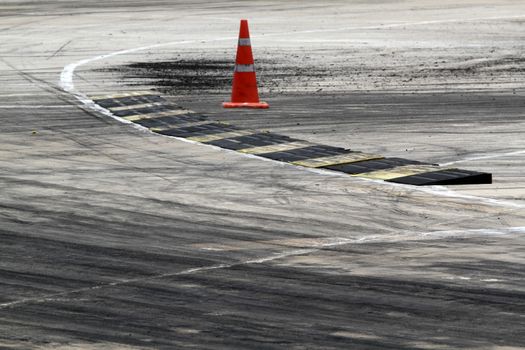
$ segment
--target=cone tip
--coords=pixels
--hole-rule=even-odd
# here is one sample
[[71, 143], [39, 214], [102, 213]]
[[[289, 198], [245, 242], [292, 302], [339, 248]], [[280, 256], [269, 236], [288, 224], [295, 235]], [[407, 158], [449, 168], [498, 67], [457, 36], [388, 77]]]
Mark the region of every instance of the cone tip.
[[241, 19], [240, 26], [239, 38], [250, 38], [248, 26], [248, 21], [245, 19]]

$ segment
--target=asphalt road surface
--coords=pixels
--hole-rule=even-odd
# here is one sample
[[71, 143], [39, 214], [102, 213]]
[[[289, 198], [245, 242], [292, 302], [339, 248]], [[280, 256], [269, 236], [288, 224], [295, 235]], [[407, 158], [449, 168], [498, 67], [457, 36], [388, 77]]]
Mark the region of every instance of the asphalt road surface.
[[[326, 1], [235, 1], [7, 1], [0, 2], [0, 349], [8, 349], [436, 349], [485, 349], [504, 350], [525, 348], [525, 104], [525, 4], [520, 1]], [[493, 173], [493, 185], [415, 187], [309, 170], [146, 132], [102, 114], [85, 96], [151, 89], [163, 92], [173, 102], [230, 123], [269, 130], [315, 142]], [[223, 110], [220, 102], [227, 100], [240, 18], [249, 18], [261, 95], [272, 107], [265, 111]]]

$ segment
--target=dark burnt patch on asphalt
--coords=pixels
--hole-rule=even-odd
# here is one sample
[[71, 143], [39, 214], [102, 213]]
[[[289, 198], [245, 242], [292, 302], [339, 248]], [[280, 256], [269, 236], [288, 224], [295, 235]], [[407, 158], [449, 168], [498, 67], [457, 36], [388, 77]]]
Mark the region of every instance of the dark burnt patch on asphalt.
[[[467, 55], [453, 48], [439, 55], [432, 55], [432, 50], [407, 49], [388, 52], [378, 48], [369, 48], [361, 52], [354, 50], [327, 50], [320, 51], [292, 50], [262, 50], [255, 53], [255, 64], [259, 89], [262, 94], [270, 94], [274, 96], [286, 93], [302, 94], [345, 93], [349, 91], [405, 91], [409, 92], [434, 90], [439, 92], [452, 88], [464, 91], [485, 89], [495, 84], [510, 91], [516, 88], [516, 83], [525, 79], [525, 58], [514, 55], [503, 55], [495, 50]], [[110, 67], [98, 71], [115, 73], [114, 79], [127, 86], [147, 86], [165, 94], [179, 96], [198, 96], [214, 94], [226, 95], [230, 94], [235, 60], [235, 54], [231, 52], [209, 52], [192, 51], [179, 54], [170, 60], [135, 62], [127, 65]]]
[[130, 85], [140, 85], [147, 84], [153, 86], [157, 90], [164, 92], [190, 93], [205, 90], [208, 92], [219, 91], [226, 88], [230, 82], [233, 66], [231, 61], [224, 60], [186, 59], [188, 60], [177, 59], [172, 61], [142, 62], [138, 62], [127, 65], [116, 67], [110, 67], [102, 71], [117, 73], [125, 84]]
[[[101, 69], [96, 71], [116, 74], [119, 81], [128, 86], [147, 85], [162, 93], [174, 95], [189, 95], [197, 93], [216, 94], [228, 94], [231, 89], [235, 59], [231, 58], [208, 59], [204, 58], [193, 58], [146, 62], [136, 62], [131, 64]], [[304, 64], [309, 58], [296, 56], [297, 60], [301, 61], [300, 65], [294, 63], [288, 59], [266, 58], [256, 59], [255, 65], [260, 89], [278, 94], [293, 86], [309, 86], [330, 76], [330, 69]]]

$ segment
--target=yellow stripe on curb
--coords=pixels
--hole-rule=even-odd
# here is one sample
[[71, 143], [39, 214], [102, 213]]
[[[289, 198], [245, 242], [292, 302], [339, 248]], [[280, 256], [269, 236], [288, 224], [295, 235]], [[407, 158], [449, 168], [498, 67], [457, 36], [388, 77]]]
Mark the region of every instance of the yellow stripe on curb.
[[199, 142], [207, 142], [219, 140], [229, 138], [249, 135], [258, 133], [257, 131], [247, 130], [241, 130], [237, 131], [226, 132], [214, 134], [190, 137], [186, 137], [186, 139]]
[[314, 144], [307, 142], [290, 142], [288, 143], [276, 144], [264, 146], [254, 147], [242, 149], [238, 150], [238, 152], [250, 154], [255, 154], [253, 155], [260, 154], [278, 152], [291, 150], [295, 149], [302, 148], [314, 145]]
[[383, 156], [374, 154], [369, 154], [358, 152], [351, 153], [322, 157], [291, 162], [293, 163], [291, 164], [307, 167], [317, 168], [322, 167], [333, 165], [341, 164], [358, 162], [367, 160], [380, 159], [384, 158]]
[[130, 121], [137, 121], [146, 119], [150, 119], [162, 117], [175, 116], [182, 115], [194, 112], [190, 110], [172, 110], [168, 111], [160, 112], [144, 114], [139, 114], [127, 116], [119, 117]]
[[115, 99], [128, 97], [147, 96], [159, 96], [159, 94], [154, 93], [150, 91], [136, 91], [134, 92], [122, 93], [111, 95], [106, 95], [92, 96], [91, 99], [95, 101], [98, 100], [111, 99]]
[[167, 125], [164, 127], [154, 127], [150, 128], [151, 131], [155, 131], [155, 132], [173, 129], [184, 128], [186, 127], [197, 126], [208, 124], [216, 124], [216, 122], [212, 121], [200, 121], [198, 122], [193, 122], [183, 123], [171, 125]]
[[164, 102], [154, 102], [150, 103], [145, 103], [132, 105], [128, 105], [115, 107], [111, 107], [107, 108], [109, 109], [113, 112], [124, 111], [128, 110], [144, 108], [161, 106], [165, 106], [168, 105]]
[[407, 165], [405, 166], [401, 166], [389, 169], [380, 170], [364, 173], [356, 174], [352, 174], [352, 176], [362, 177], [364, 178], [382, 180], [388, 180], [408, 176], [444, 170], [448, 170], [450, 168], [441, 168], [437, 166], [427, 165]]

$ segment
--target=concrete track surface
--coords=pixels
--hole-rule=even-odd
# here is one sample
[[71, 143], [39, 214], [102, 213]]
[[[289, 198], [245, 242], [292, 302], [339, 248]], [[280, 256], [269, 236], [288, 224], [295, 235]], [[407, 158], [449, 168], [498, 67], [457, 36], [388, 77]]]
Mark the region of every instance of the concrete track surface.
[[[525, 349], [525, 182], [523, 176], [525, 149], [525, 4], [521, 1], [284, 1], [3, 1], [0, 5], [0, 343], [2, 349], [437, 349]], [[313, 141], [494, 173], [493, 185], [419, 188], [358, 179], [281, 164], [138, 130], [91, 109], [77, 98], [83, 94], [108, 94], [157, 86], [141, 74], [131, 77], [104, 70], [138, 62], [233, 59], [239, 18], [249, 18], [256, 60], [261, 59], [259, 75], [262, 95], [272, 105], [268, 111], [223, 111], [219, 102], [228, 99], [228, 89], [180, 91], [167, 89], [173, 102], [246, 127], [260, 127]], [[282, 65], [295, 73], [269, 80], [270, 66], [277, 73]], [[70, 81], [61, 73], [77, 61]]]

